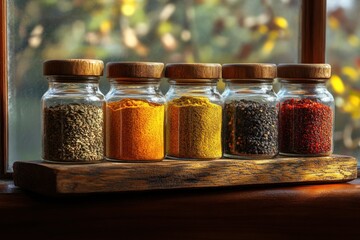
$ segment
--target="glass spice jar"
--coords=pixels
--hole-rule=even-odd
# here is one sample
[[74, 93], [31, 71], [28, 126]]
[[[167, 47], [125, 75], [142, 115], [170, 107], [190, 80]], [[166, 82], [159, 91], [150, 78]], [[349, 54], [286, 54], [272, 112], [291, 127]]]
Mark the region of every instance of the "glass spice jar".
[[334, 99], [332, 95], [326, 88], [326, 82], [331, 76], [331, 66], [328, 64], [280, 64], [278, 67], [278, 75], [281, 85], [280, 91], [278, 93], [278, 98], [280, 103], [279, 116], [279, 151], [281, 155], [296, 156], [323, 156], [330, 155], [333, 150], [333, 134], [334, 112]]
[[148, 62], [112, 62], [106, 64], [107, 70], [107, 77], [110, 82], [110, 90], [106, 96], [106, 103], [104, 108], [105, 116], [105, 155], [107, 160], [114, 161], [161, 161], [165, 156], [165, 98], [159, 89], [159, 85], [164, 67], [164, 63]]
[[103, 159], [103, 112], [102, 108], [104, 97], [99, 88], [99, 80], [103, 73], [104, 64], [101, 60], [81, 59], [69, 59], [65, 60], [49, 60], [44, 62], [43, 67], [43, 73], [46, 77], [49, 83], [49, 87], [47, 91], [41, 99], [42, 109], [42, 157], [45, 161], [65, 163], [91, 163], [99, 161]]
[[165, 96], [167, 101], [166, 122], [166, 133], [167, 139], [166, 143], [167, 157], [177, 159], [191, 159], [195, 160], [206, 159], [216, 159], [222, 157], [221, 133], [222, 131], [222, 109], [223, 101], [221, 96], [217, 89], [217, 83], [221, 75], [221, 64], [202, 64], [198, 63], [190, 64], [181, 63], [177, 64], [166, 64], [165, 77], [169, 78], [170, 89]]
[[226, 86], [225, 90], [222, 95], [224, 99], [223, 128], [223, 142], [224, 156], [230, 158], [249, 159], [272, 158], [278, 154], [278, 113], [277, 98], [272, 86], [273, 81], [276, 76], [276, 64], [271, 64], [250, 63], [248, 64], [224, 64], [222, 67], [222, 76]]

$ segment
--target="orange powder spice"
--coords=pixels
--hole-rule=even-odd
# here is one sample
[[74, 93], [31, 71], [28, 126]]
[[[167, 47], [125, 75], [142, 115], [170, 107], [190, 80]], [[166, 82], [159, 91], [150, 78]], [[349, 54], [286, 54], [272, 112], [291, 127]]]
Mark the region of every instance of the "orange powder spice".
[[120, 101], [108, 103], [105, 106], [105, 154], [107, 158], [117, 160], [162, 160], [164, 157], [164, 115], [165, 108], [163, 104], [152, 103], [145, 100], [135, 99], [123, 99]]

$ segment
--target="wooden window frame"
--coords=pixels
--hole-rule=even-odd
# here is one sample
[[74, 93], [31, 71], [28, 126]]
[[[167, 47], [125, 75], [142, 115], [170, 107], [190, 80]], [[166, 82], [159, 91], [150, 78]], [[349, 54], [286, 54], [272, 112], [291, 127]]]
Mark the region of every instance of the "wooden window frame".
[[1, 150], [0, 167], [0, 178], [10, 178], [12, 174], [7, 172], [8, 160], [8, 98], [7, 71], [8, 63], [7, 58], [8, 54], [7, 47], [7, 0], [2, 0], [4, 1], [0, 1], [0, 21], [1, 19], [0, 28], [0, 51], [1, 55], [0, 56], [0, 75], [1, 93], [0, 114], [1, 112], [0, 123], [1, 123], [0, 130], [1, 134], [0, 139]]
[[[325, 63], [325, 50], [326, 16], [326, 0], [301, 0], [300, 28], [299, 39], [299, 62], [306, 63]], [[7, 0], [2, 0], [0, 3], [0, 20], [1, 18], [0, 29], [1, 34], [0, 41], [0, 65], [1, 103], [0, 102], [1, 124], [0, 126], [1, 130], [0, 142], [1, 148], [0, 171], [0, 178], [12, 178], [12, 173], [7, 172], [8, 166], [8, 90], [8, 78], [7, 74], [8, 64], [7, 33]]]

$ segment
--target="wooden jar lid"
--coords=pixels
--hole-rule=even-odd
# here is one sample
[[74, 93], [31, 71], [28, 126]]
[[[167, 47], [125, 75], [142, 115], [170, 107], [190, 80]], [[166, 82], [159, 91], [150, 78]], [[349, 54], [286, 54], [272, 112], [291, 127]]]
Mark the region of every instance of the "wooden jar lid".
[[276, 78], [277, 73], [277, 69], [275, 64], [263, 63], [241, 63], [237, 64], [223, 64], [222, 69], [222, 75], [223, 79], [232, 80], [248, 80], [255, 79], [270, 80], [272, 81], [275, 77]]
[[312, 80], [321, 79], [329, 79], [331, 76], [331, 66], [328, 64], [279, 64], [277, 68], [277, 74], [278, 78], [282, 78], [291, 81], [291, 79], [297, 80], [300, 79], [310, 79], [308, 80], [314, 79]]
[[129, 80], [130, 78], [139, 79], [139, 78], [160, 79], [162, 76], [164, 65], [163, 63], [155, 62], [111, 62], [106, 64], [107, 74], [107, 78], [125, 79]]
[[62, 60], [48, 60], [43, 63], [43, 75], [47, 76], [48, 75], [65, 75], [86, 76], [102, 76], [103, 74], [104, 65], [103, 61], [99, 60], [89, 59], [66, 59]]
[[176, 80], [193, 79], [191, 80], [198, 79], [217, 79], [221, 78], [221, 65], [216, 63], [174, 63], [170, 64], [167, 64], [165, 70], [165, 77]]

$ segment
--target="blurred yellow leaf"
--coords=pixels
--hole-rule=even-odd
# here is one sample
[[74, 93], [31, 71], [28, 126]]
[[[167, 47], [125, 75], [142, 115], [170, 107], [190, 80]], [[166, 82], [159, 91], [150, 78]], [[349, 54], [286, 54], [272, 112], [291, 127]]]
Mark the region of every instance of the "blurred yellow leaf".
[[353, 119], [360, 119], [360, 111], [355, 111], [354, 112], [353, 111], [351, 115]]
[[344, 103], [342, 110], [343, 108], [343, 111], [350, 113], [352, 111], [352, 107], [350, 103], [349, 102], [345, 102], [345, 105]]
[[357, 93], [353, 93], [355, 92], [351, 93], [350, 94], [347, 98], [342, 108], [342, 110], [351, 114], [352, 118], [357, 119], [359, 119], [360, 117], [360, 95]]
[[353, 47], [358, 47], [360, 42], [358, 37], [355, 35], [353, 34], [349, 36], [348, 37], [347, 39], [349, 44]]
[[352, 67], [348, 66], [346, 66], [342, 68], [342, 74], [348, 76], [351, 80], [355, 81], [358, 80], [359, 75], [356, 69]]
[[348, 98], [348, 105], [346, 110], [351, 113], [352, 118], [358, 119], [359, 117], [360, 119], [360, 97], [357, 95], [350, 95]]
[[265, 25], [260, 25], [258, 28], [258, 32], [261, 34], [266, 34], [268, 31], [268, 27]]
[[343, 94], [345, 92], [345, 88], [344, 84], [342, 80], [339, 76], [334, 74], [330, 79], [330, 84], [333, 89], [335, 92], [335, 93], [339, 94]]
[[132, 16], [135, 12], [137, 5], [137, 4], [136, 0], [122, 0], [121, 11], [123, 15], [128, 16]]
[[279, 34], [278, 32], [273, 30], [273, 31], [270, 32], [268, 38], [271, 40], [276, 40], [278, 38]]
[[283, 29], [284, 29], [288, 28], [288, 24], [287, 20], [283, 17], [275, 17], [274, 19], [274, 23], [279, 27]]
[[172, 28], [172, 24], [170, 22], [164, 21], [160, 23], [157, 30], [159, 35], [161, 35], [161, 36], [166, 34], [170, 32]]
[[262, 48], [262, 52], [265, 54], [270, 54], [272, 51], [275, 45], [275, 41], [272, 39], [268, 39], [265, 43]]
[[348, 100], [352, 106], [353, 105], [355, 107], [359, 107], [360, 105], [360, 100], [359, 96], [354, 95], [350, 95], [348, 99]]
[[278, 36], [278, 32], [276, 31], [271, 31], [270, 33], [269, 31], [268, 37], [266, 41], [262, 47], [262, 50], [261, 50], [263, 54], [267, 55], [271, 53], [275, 46], [275, 43]]
[[224, 91], [225, 87], [225, 82], [222, 80], [218, 82], [217, 86], [220, 92], [221, 90], [221, 92]]
[[106, 20], [107, 21], [103, 21], [100, 26], [100, 30], [102, 33], [106, 33], [110, 32], [111, 28], [112, 25], [110, 21]]
[[330, 28], [334, 29], [338, 29], [340, 24], [339, 25], [339, 21], [335, 18], [336, 17], [330, 16], [328, 20], [328, 25], [329, 23]]

